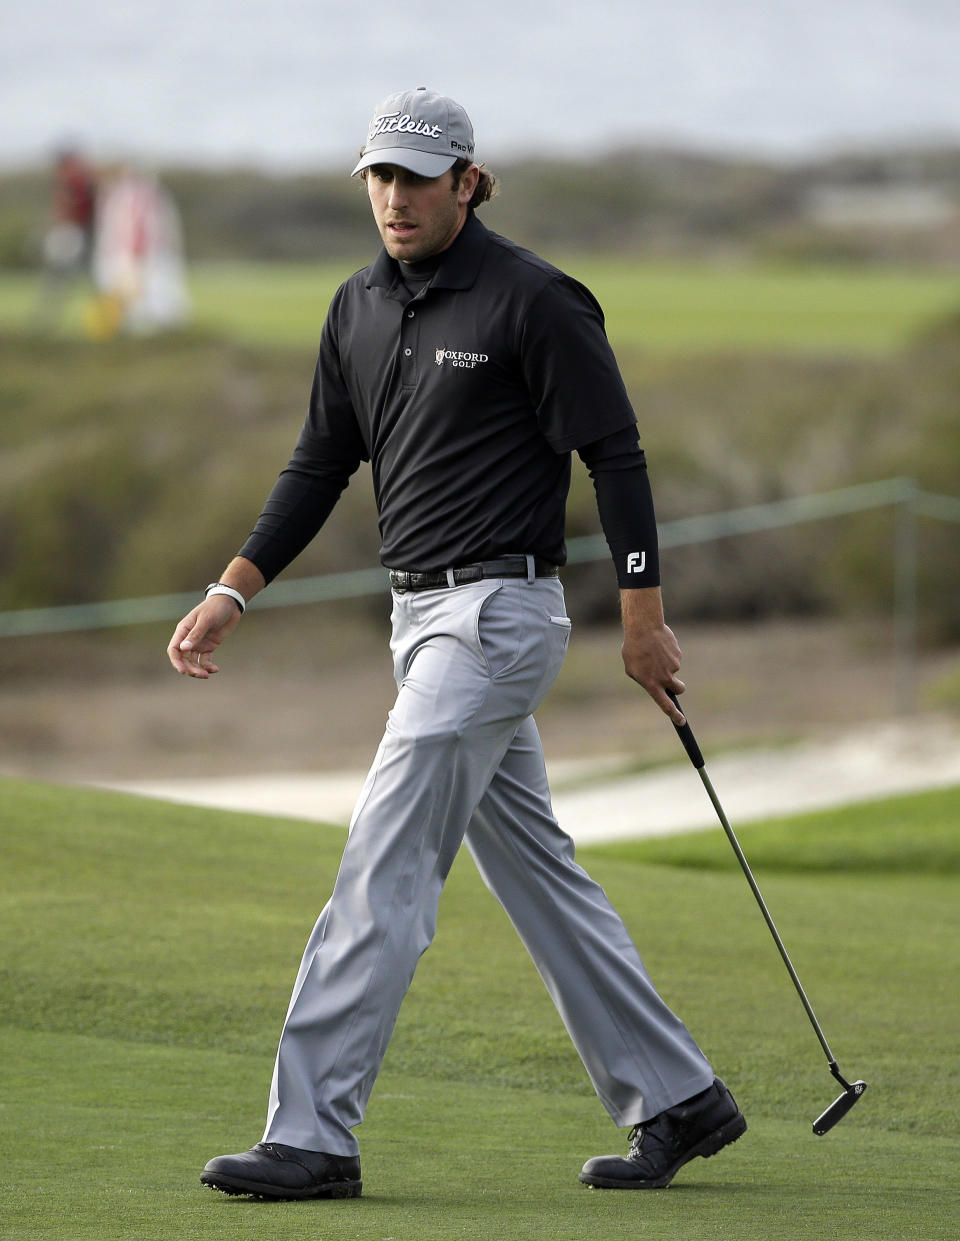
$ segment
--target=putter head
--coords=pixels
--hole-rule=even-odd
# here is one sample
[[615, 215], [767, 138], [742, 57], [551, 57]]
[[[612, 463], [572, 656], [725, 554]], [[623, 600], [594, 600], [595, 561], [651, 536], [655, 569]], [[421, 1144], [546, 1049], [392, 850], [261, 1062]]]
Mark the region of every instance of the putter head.
[[838, 1123], [859, 1099], [867, 1087], [867, 1083], [861, 1079], [847, 1086], [843, 1093], [813, 1122], [813, 1131], [815, 1135], [822, 1136]]

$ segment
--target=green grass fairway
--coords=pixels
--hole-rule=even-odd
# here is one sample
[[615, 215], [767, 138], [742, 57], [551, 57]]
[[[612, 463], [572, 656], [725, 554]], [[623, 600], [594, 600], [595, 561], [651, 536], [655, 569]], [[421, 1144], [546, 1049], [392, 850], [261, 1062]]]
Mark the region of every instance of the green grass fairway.
[[[614, 347], [689, 352], [718, 349], [753, 350], [886, 352], [897, 347], [927, 321], [956, 307], [958, 298], [955, 276], [945, 273], [886, 270], [749, 267], [731, 268], [702, 265], [568, 256], [559, 262], [593, 291], [604, 308]], [[347, 263], [317, 267], [232, 265], [197, 269], [192, 277], [198, 324], [250, 342], [315, 344], [331, 296], [352, 267]]]
[[[243, 1149], [259, 1138], [276, 1039], [303, 941], [329, 889], [343, 840], [343, 831], [297, 822], [211, 812], [97, 792], [5, 781], [0, 882], [0, 1080], [2, 1087], [0, 1237], [12, 1241], [187, 1241], [338, 1241], [683, 1239], [927, 1239], [954, 1237], [960, 1158], [956, 988], [960, 789], [744, 830], [744, 846], [844, 1071], [869, 1081], [868, 1094], [829, 1136], [815, 1139], [809, 1125], [838, 1091], [742, 876], [728, 871], [720, 829], [683, 839], [683, 857], [665, 857], [662, 844], [583, 850], [580, 856], [622, 910], [666, 999], [682, 1014], [736, 1095], [751, 1124], [745, 1138], [715, 1159], [691, 1163], [667, 1191], [634, 1194], [585, 1190], [575, 1179], [583, 1159], [625, 1147], [595, 1098], [531, 964], [465, 856], [457, 862], [444, 896], [437, 940], [422, 962], [360, 1134], [365, 1190], [360, 1201], [266, 1204], [220, 1196], [199, 1187], [198, 1172], [212, 1154]], [[829, 870], [814, 865], [828, 850]]]
[[897, 348], [929, 322], [955, 309], [960, 301], [953, 273], [876, 268], [799, 266], [721, 265], [570, 257], [562, 266], [593, 290], [604, 308], [609, 333], [615, 347], [686, 353], [717, 350], [849, 353], [886, 353]]
[[[924, 325], [958, 306], [955, 274], [948, 272], [878, 268], [731, 266], [614, 258], [601, 259], [572, 256], [551, 256], [592, 289], [604, 307], [612, 341], [617, 348], [677, 352], [721, 350], [882, 353], [896, 348]], [[239, 263], [196, 266], [189, 276], [198, 328], [217, 332], [247, 343], [314, 348], [329, 301], [340, 281], [368, 260], [362, 258], [324, 265]], [[0, 330], [15, 330], [27, 324], [37, 291], [36, 277], [5, 272], [0, 280]], [[64, 324], [69, 331], [80, 331], [80, 297], [73, 298]]]

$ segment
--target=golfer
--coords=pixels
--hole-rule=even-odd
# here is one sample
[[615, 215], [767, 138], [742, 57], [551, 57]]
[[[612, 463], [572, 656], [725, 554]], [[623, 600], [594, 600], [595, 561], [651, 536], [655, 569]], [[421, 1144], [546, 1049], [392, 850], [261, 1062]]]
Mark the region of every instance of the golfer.
[[539, 971], [602, 1103], [616, 1126], [630, 1129], [627, 1155], [591, 1158], [579, 1175], [587, 1185], [633, 1189], [663, 1187], [690, 1158], [714, 1154], [743, 1133], [747, 1122], [685, 1027], [660, 999], [618, 914], [574, 859], [573, 845], [554, 819], [534, 712], [559, 673], [571, 633], [557, 568], [565, 562], [564, 517], [573, 450], [588, 465], [621, 590], [625, 670], [675, 723], [684, 721], [667, 692], [681, 693], [680, 650], [662, 615], [654, 512], [636, 421], [604, 332], [602, 311], [588, 290], [534, 254], [487, 230], [474, 212], [492, 193], [494, 179], [475, 161], [472, 125], [459, 103], [421, 87], [389, 96], [376, 110], [358, 166], [383, 245], [376, 261], [340, 286], [323, 327], [307, 417], [289, 464], [281, 474], [247, 543], [174, 633], [167, 653], [178, 672], [204, 680], [217, 671], [214, 651], [240, 621], [246, 606], [316, 535], [361, 461], [370, 462], [393, 604], [391, 645], [398, 695], [356, 807], [333, 891], [306, 946], [280, 1039], [262, 1141], [246, 1152], [212, 1158], [200, 1179], [223, 1192], [274, 1198], [353, 1197], [362, 1191], [356, 1134], [417, 962], [432, 940], [442, 885], [464, 841], [490, 891], [504, 907]]

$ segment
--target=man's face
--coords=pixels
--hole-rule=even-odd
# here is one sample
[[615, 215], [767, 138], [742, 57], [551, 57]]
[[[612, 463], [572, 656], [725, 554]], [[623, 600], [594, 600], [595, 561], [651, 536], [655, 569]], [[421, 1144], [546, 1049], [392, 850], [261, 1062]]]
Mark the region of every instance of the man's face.
[[366, 179], [367, 189], [376, 223], [388, 254], [393, 258], [413, 263], [439, 253], [450, 246], [465, 222], [469, 201], [476, 187], [479, 170], [475, 165], [464, 173], [458, 186], [454, 187], [452, 170], [436, 178], [425, 178], [392, 164], [378, 164], [370, 167]]

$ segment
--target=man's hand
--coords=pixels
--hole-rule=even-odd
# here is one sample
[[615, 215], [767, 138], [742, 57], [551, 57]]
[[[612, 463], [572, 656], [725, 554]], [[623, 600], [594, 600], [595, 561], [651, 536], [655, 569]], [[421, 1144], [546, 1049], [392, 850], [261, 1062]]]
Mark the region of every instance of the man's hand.
[[227, 595], [214, 595], [193, 609], [179, 623], [167, 648], [167, 654], [174, 669], [184, 675], [204, 679], [218, 672], [219, 668], [212, 660], [212, 654], [222, 641], [238, 624], [242, 615], [236, 602]]
[[[181, 674], [201, 679], [207, 679], [220, 670], [212, 659], [212, 654], [223, 640], [239, 624], [242, 614], [235, 600], [225, 594], [212, 594], [187, 614], [178, 625], [167, 648], [167, 653], [173, 668]], [[220, 582], [237, 590], [248, 603], [266, 584], [264, 577], [253, 563], [241, 557], [235, 557], [220, 578]]]
[[641, 685], [673, 723], [680, 725], [685, 722], [684, 717], [667, 696], [667, 690], [678, 695], [684, 693], [685, 685], [677, 676], [682, 656], [676, 637], [664, 621], [661, 597], [659, 587], [621, 590], [621, 607], [624, 630], [622, 653], [626, 674]]

